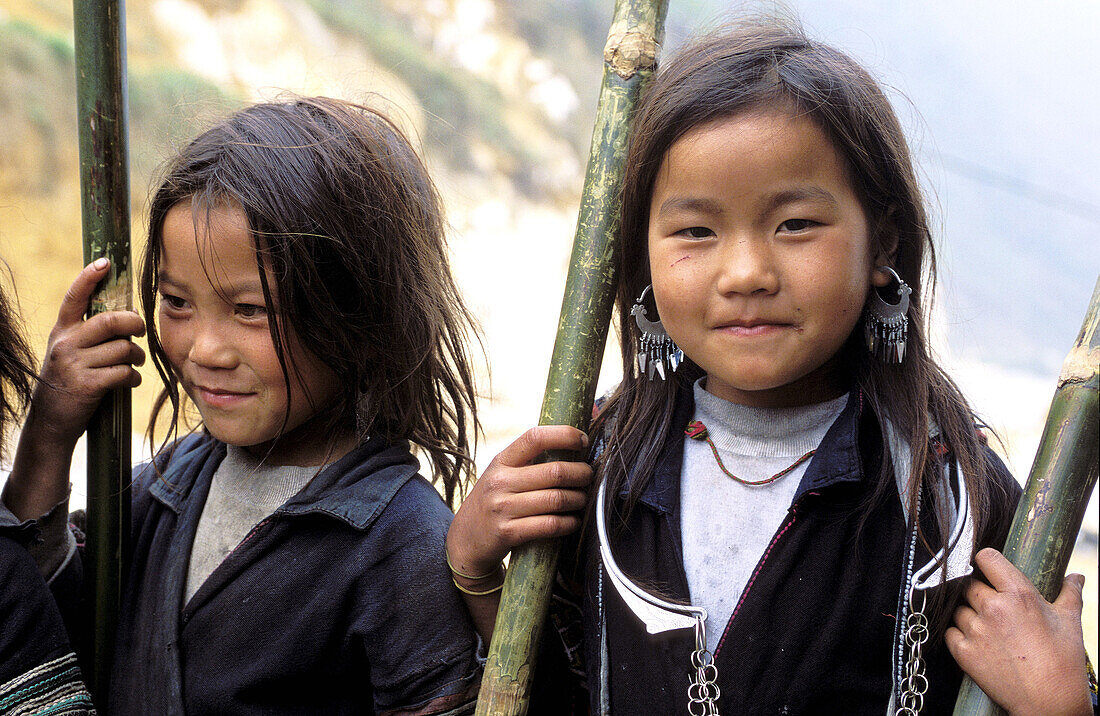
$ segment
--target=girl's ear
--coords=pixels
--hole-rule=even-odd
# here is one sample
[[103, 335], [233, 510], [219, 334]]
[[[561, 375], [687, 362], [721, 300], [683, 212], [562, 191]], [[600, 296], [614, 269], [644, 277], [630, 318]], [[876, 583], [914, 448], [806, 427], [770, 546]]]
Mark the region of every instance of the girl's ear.
[[898, 245], [898, 236], [892, 219], [895, 209], [891, 206], [876, 222], [872, 243], [873, 261], [872, 284], [880, 288], [889, 284], [892, 278], [887, 272], [880, 270], [883, 266], [895, 267]]
[[873, 261], [872, 280], [873, 285], [880, 288], [887, 286], [893, 280], [889, 273], [881, 269], [885, 266], [895, 268], [896, 250], [896, 241], [888, 243], [892, 248], [888, 251], [881, 243], [875, 253]]
[[892, 276], [881, 268], [889, 263], [883, 261], [876, 260], [875, 267], [872, 272], [872, 285], [878, 288], [883, 288], [890, 284], [892, 280]]

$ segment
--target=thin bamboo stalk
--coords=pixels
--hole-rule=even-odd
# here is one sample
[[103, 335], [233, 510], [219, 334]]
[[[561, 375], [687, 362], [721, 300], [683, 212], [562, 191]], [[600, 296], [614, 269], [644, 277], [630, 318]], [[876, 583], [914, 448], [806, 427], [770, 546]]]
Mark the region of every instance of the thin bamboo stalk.
[[[566, 424], [587, 430], [605, 345], [615, 291], [618, 212], [630, 117], [644, 84], [655, 68], [669, 0], [618, 0], [605, 49], [603, 79], [571, 260], [539, 424]], [[553, 577], [557, 567], [559, 540], [532, 542], [512, 552], [476, 712], [480, 716], [521, 716], [528, 711], [531, 684], [542, 627], [547, 613]], [[547, 456], [551, 459], [575, 459], [569, 454]]]
[[[77, 83], [83, 242], [85, 263], [106, 255], [111, 261], [110, 272], [91, 300], [88, 314], [132, 308], [130, 261], [130, 224], [125, 54], [125, 0], [74, 0], [74, 31]], [[129, 389], [118, 389], [105, 397], [88, 426], [88, 535], [86, 551], [88, 598], [93, 620], [90, 673], [85, 674], [98, 704], [105, 708], [122, 585], [126, 569], [125, 560], [130, 529], [131, 398]]]
[[[1046, 600], [1053, 601], [1059, 592], [1089, 498], [1097, 482], [1100, 453], [1100, 328], [1100, 283], [1098, 279], [1081, 331], [1074, 346], [1065, 360], [1034, 463], [1022, 498], [1015, 515], [1004, 550], [1005, 556], [1031, 580]], [[991, 716], [1005, 713], [968, 677], [963, 680], [953, 716]]]

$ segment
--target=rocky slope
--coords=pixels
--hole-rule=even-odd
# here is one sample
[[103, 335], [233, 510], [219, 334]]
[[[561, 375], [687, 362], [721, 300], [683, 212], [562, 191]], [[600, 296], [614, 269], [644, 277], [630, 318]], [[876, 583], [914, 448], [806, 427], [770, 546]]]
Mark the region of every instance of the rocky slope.
[[[531, 356], [504, 355], [515, 345], [529, 346], [539, 366], [549, 351], [600, 74], [599, 57], [610, 9], [595, 1], [566, 3], [568, 12], [537, 4], [463, 0], [370, 1], [364, 0], [130, 0], [127, 11], [133, 224], [135, 254], [142, 242], [142, 209], [156, 168], [176, 146], [234, 107], [287, 92], [333, 95], [382, 105], [420, 144], [447, 201], [457, 267], [471, 301], [485, 323], [488, 350], [501, 366], [526, 365], [512, 380], [507, 367], [496, 371], [495, 395], [510, 395], [513, 381], [540, 391], [543, 371], [530, 372]], [[0, 253], [8, 262], [32, 336], [42, 346], [64, 288], [80, 264], [79, 220], [71, 4], [65, 0], [4, 0], [0, 14]], [[155, 376], [150, 372], [136, 400], [135, 427], [143, 426]], [[501, 300], [501, 296], [532, 296], [533, 302]]]

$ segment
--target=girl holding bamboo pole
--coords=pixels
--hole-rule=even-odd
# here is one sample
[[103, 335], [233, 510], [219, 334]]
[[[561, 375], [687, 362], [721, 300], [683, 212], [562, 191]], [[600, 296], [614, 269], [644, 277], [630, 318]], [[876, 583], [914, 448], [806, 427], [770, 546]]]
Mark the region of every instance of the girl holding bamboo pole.
[[[419, 470], [410, 442], [428, 458], [448, 500], [461, 488], [472, 468], [467, 441], [477, 424], [467, 338], [473, 326], [450, 274], [440, 199], [418, 156], [395, 124], [369, 108], [327, 98], [301, 98], [247, 107], [200, 135], [172, 160], [151, 201], [148, 241], [139, 282], [145, 321], [133, 312], [110, 312], [83, 319], [92, 290], [109, 266], [104, 258], [90, 264], [75, 280], [61, 307], [4, 501], [22, 519], [39, 518], [44, 535], [58, 534], [51, 577], [57, 585], [78, 583], [81, 563], [66, 525], [69, 458], [93, 408], [107, 389], [136, 384], [143, 353], [129, 339], [147, 330], [151, 355], [165, 386], [157, 408], [169, 407], [171, 428], [152, 462], [135, 469], [133, 489], [133, 561], [124, 592], [107, 711], [112, 714], [232, 713], [237, 714], [436, 714], [471, 708], [479, 684], [478, 641], [441, 555], [451, 511]], [[187, 400], [198, 410], [202, 427], [182, 436], [174, 433]]]
[[[544, 449], [576, 449], [582, 438], [569, 428], [536, 428], [500, 454], [463, 504], [448, 535], [449, 564], [484, 637], [491, 632], [500, 560], [513, 546], [576, 528], [583, 505], [590, 507], [570, 566], [563, 566], [539, 681], [557, 683], [531, 700], [551, 712], [568, 701], [568, 674], [583, 674], [592, 713], [793, 714], [950, 713], [964, 669], [1015, 714], [1083, 714], [1091, 712], [1080, 618], [1080, 575], [1069, 577], [1052, 605], [989, 545], [1002, 545], [1020, 489], [979, 435], [970, 407], [927, 349], [926, 320], [935, 266], [927, 218], [905, 140], [890, 105], [874, 80], [848, 57], [779, 23], [749, 24], [699, 39], [662, 70], [642, 100], [634, 121], [623, 192], [619, 307], [624, 376], [593, 426], [594, 495], [586, 495], [587, 466], [576, 463], [528, 464]], [[972, 559], [985, 578], [968, 580]]]

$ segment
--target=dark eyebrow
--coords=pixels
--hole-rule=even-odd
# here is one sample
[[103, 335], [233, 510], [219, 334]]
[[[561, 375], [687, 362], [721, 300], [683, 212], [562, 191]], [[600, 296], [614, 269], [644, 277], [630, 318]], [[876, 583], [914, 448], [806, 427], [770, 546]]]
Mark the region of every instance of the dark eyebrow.
[[723, 213], [723, 208], [715, 201], [709, 198], [695, 197], [671, 197], [662, 203], [657, 213], [659, 215], [672, 210], [688, 211], [713, 215], [718, 215]]
[[[246, 293], [257, 293], [262, 294], [262, 285], [258, 279], [253, 281], [247, 281], [242, 285], [233, 287], [234, 290], [233, 297]], [[158, 286], [166, 286], [171, 288], [180, 289], [187, 288], [184, 284], [178, 283], [168, 274], [162, 271], [158, 273]]]
[[804, 186], [780, 191], [769, 197], [764, 206], [764, 213], [768, 213], [784, 205], [801, 201], [820, 201], [828, 204], [830, 208], [836, 209], [840, 204], [831, 193], [818, 186]]
[[235, 295], [238, 295], [246, 293], [257, 293], [262, 295], [262, 285], [259, 279], [252, 281], [247, 281], [241, 285], [234, 286], [235, 291]]
[[157, 286], [166, 286], [178, 288], [182, 288], [182, 286], [172, 279], [173, 278], [162, 270], [158, 272], [157, 279]]

